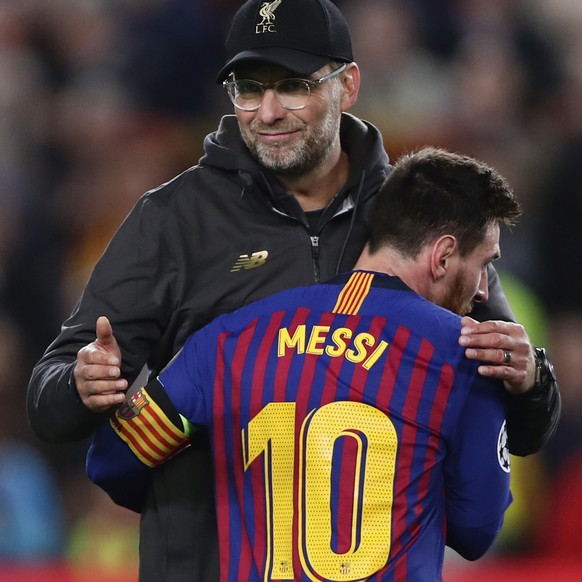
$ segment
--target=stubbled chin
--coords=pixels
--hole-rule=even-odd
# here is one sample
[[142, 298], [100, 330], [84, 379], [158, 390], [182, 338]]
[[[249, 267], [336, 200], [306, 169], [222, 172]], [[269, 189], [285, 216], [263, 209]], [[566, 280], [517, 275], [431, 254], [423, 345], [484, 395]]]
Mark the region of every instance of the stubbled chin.
[[302, 155], [297, 149], [286, 143], [271, 143], [267, 145], [259, 144], [256, 150], [259, 161], [264, 167], [278, 174], [288, 173], [295, 174], [306, 170], [302, 161]]

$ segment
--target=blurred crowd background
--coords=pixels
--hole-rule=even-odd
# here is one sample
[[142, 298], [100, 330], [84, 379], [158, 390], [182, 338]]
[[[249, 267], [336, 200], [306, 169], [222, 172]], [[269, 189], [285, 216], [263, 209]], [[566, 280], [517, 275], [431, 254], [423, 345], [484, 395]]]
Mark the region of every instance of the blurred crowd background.
[[[202, 152], [202, 139], [232, 107], [213, 77], [223, 62], [223, 41], [237, 0], [0, 0], [0, 565], [56, 563], [85, 574], [97, 571], [136, 578], [138, 516], [116, 507], [84, 478], [85, 443], [57, 446], [39, 442], [28, 427], [25, 414], [25, 393], [31, 367], [54, 337], [76, 301], [92, 267], [120, 222], [140, 195], [197, 162]], [[508, 513], [503, 532], [488, 559], [531, 556], [575, 560], [582, 549], [582, 373], [582, 77], [582, 3], [578, 0], [337, 0], [351, 24], [355, 57], [362, 71], [362, 89], [353, 113], [379, 126], [392, 159], [418, 146], [433, 144], [474, 155], [496, 166], [511, 182], [526, 210], [519, 225], [503, 235], [499, 271], [513, 308], [535, 344], [547, 346], [557, 369], [564, 405], [559, 433], [541, 453], [525, 459], [513, 458], [514, 504]]]

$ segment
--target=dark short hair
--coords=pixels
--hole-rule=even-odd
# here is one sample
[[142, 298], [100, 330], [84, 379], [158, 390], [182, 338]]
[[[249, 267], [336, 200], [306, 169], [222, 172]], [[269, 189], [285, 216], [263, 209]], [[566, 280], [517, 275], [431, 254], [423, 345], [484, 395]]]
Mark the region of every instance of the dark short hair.
[[468, 254], [483, 241], [488, 225], [492, 223], [512, 225], [521, 214], [521, 208], [505, 178], [497, 171], [483, 162], [468, 156], [433, 147], [426, 147], [414, 153], [403, 155], [395, 165], [377, 194], [371, 213], [370, 251], [374, 253], [381, 247], [387, 245], [397, 249], [403, 255], [410, 258], [416, 257], [423, 247], [440, 236], [451, 234], [458, 239], [460, 256]]

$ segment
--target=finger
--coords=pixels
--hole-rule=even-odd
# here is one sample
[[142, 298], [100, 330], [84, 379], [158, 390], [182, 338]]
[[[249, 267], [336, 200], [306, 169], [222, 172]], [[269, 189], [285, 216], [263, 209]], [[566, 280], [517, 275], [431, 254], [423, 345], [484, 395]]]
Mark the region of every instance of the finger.
[[509, 336], [503, 334], [490, 332], [486, 333], [474, 333], [474, 332], [459, 336], [459, 342], [460, 346], [476, 348], [495, 349], [501, 350], [506, 349], [511, 350], [515, 348], [512, 340]]
[[479, 322], [469, 316], [463, 316], [461, 319], [461, 324], [462, 328], [471, 328], [479, 325]]
[[79, 366], [76, 370], [76, 379], [83, 381], [96, 381], [100, 380], [107, 381], [111, 381], [119, 378], [121, 374], [121, 370], [117, 365], [104, 365], [91, 363], [83, 366]]
[[[470, 359], [497, 365], [497, 366], [516, 367], [511, 365], [516, 363], [515, 359], [516, 357], [513, 351], [497, 348], [490, 348], [486, 349], [482, 348], [466, 348], [465, 353], [466, 357]], [[510, 353], [510, 357], [509, 361], [506, 361], [506, 351]]]
[[117, 379], [115, 380], [97, 380], [85, 383], [85, 399], [95, 396], [117, 394], [124, 394], [127, 387], [127, 381], [123, 379]]
[[[87, 345], [80, 349], [77, 355], [77, 365], [79, 369], [88, 365], [113, 366], [119, 367], [120, 363], [120, 360], [116, 352], [114, 353], [107, 351], [95, 341], [91, 344]], [[105, 375], [110, 376], [107, 372]]]
[[478, 373], [482, 376], [498, 379], [503, 381], [508, 389], [513, 392], [517, 392], [518, 391], [517, 387], [521, 385], [524, 379], [525, 375], [522, 371], [517, 370], [509, 366], [495, 365], [480, 365], [478, 368]]
[[101, 316], [97, 319], [96, 326], [97, 344], [104, 347], [115, 343], [115, 336], [114, 338], [112, 327], [107, 317]]
[[[119, 404], [125, 399], [125, 392], [128, 387], [127, 379], [119, 378], [115, 378], [111, 380], [102, 379], [98, 380], [86, 380], [77, 376], [75, 376], [77, 390], [82, 402], [89, 408], [94, 411], [103, 406], [107, 407], [113, 404]], [[100, 396], [106, 396], [106, 400], [94, 400]]]
[[113, 380], [98, 380], [90, 383], [89, 392], [90, 397], [91, 396], [113, 394], [124, 394], [128, 386], [127, 380], [120, 378]]
[[113, 393], [108, 393], [88, 396], [84, 401], [85, 406], [94, 412], [104, 412], [114, 406], [117, 406], [125, 400], [125, 394], [122, 392], [117, 392]]
[[526, 371], [513, 368], [509, 366], [491, 365], [482, 365], [478, 367], [478, 373], [482, 376], [502, 380], [507, 391], [513, 394], [518, 394], [526, 392], [529, 386], [527, 379]]
[[95, 396], [106, 396], [117, 395], [114, 401], [120, 403], [123, 399], [128, 386], [126, 379], [115, 379], [113, 380], [96, 380], [92, 381], [78, 380], [77, 383], [77, 389], [82, 401], [87, 405], [90, 403]]
[[505, 380], [511, 380], [515, 375], [516, 371], [509, 366], [493, 365], [480, 365], [478, 368], [478, 374], [485, 376], [499, 378]]
[[[523, 328], [521, 325], [509, 322], [494, 320], [480, 322], [476, 322], [473, 320], [469, 320], [461, 327], [461, 335], [478, 334], [482, 335], [491, 334], [496, 334], [510, 336], [518, 336], [523, 332]], [[470, 318], [462, 318], [466, 320]]]

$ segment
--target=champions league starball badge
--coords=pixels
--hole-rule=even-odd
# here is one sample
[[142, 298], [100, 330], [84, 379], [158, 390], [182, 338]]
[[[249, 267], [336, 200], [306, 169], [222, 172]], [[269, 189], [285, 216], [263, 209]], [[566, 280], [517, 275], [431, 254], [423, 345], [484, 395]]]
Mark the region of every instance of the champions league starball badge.
[[506, 425], [506, 421], [504, 421], [502, 425], [498, 436], [497, 445], [497, 451], [498, 461], [501, 468], [505, 473], [510, 473], [510, 460], [508, 444], [508, 437]]

